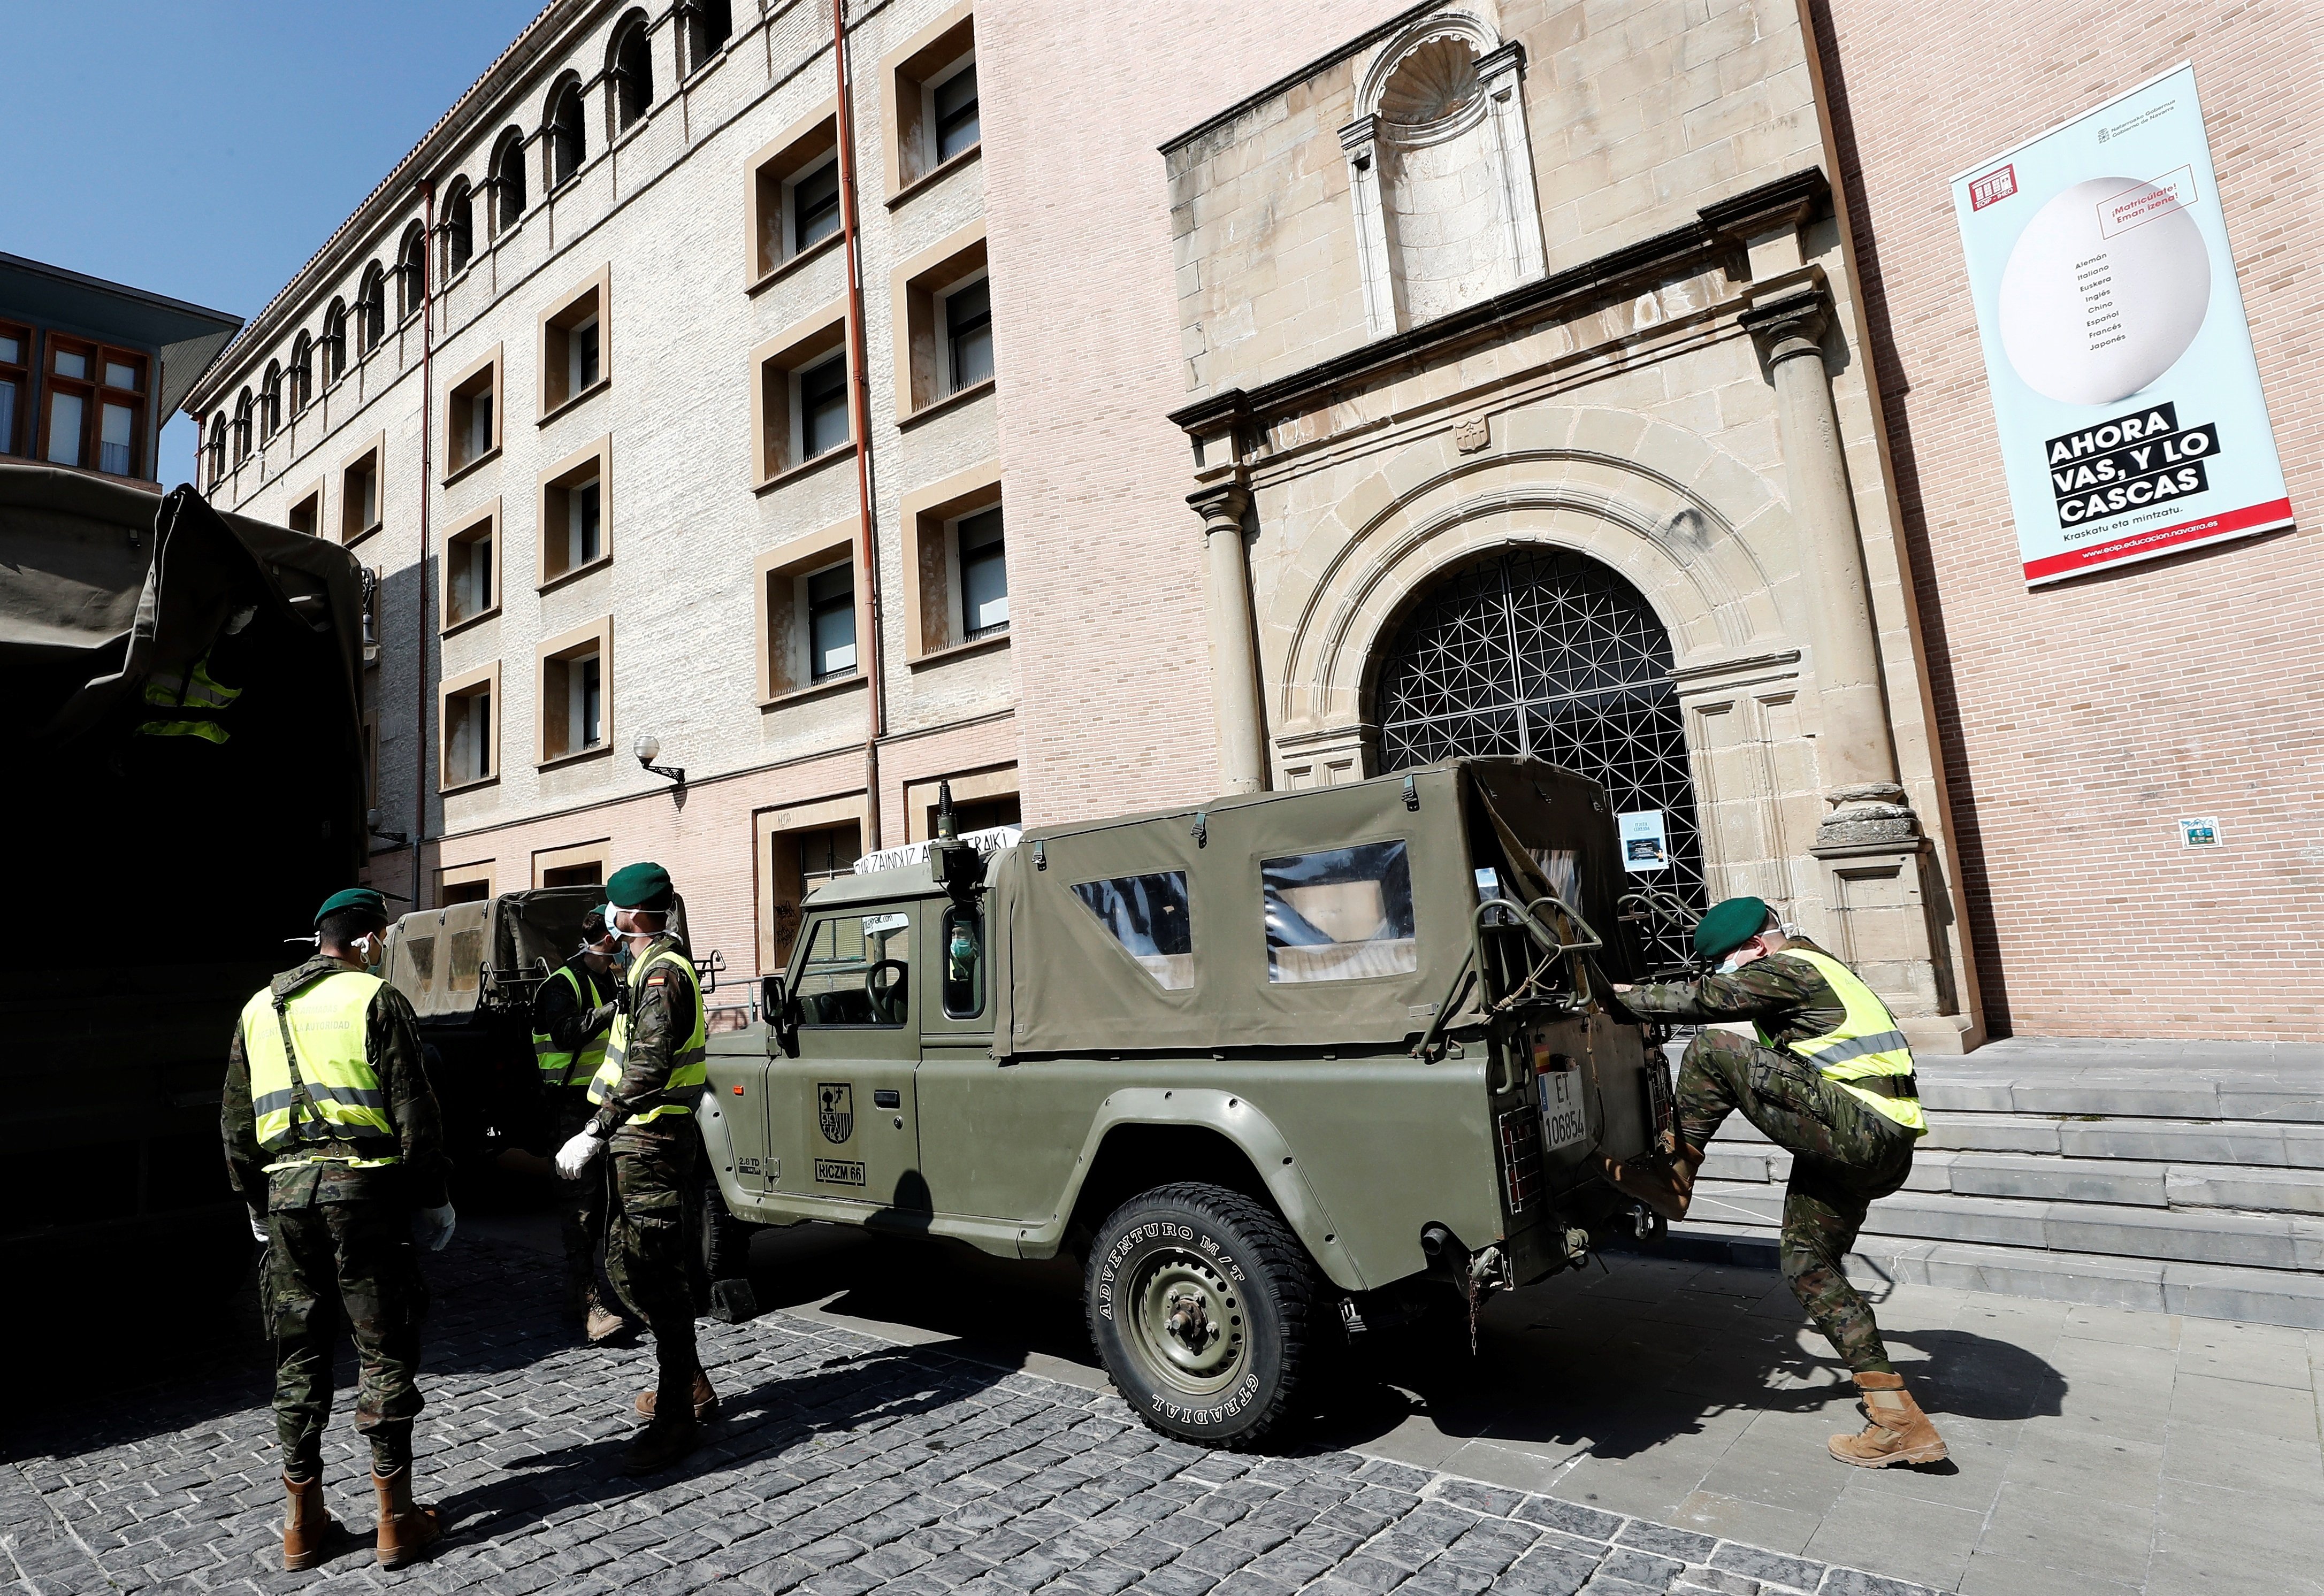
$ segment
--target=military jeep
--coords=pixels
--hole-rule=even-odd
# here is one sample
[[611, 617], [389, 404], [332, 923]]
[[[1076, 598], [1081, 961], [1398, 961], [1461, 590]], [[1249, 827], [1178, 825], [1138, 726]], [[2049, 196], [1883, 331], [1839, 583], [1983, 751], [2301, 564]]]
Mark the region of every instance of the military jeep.
[[1607, 983], [1636, 975], [1614, 819], [1596, 783], [1535, 760], [1463, 760], [1337, 787], [1222, 799], [1207, 807], [1034, 830], [992, 856], [939, 840], [927, 863], [840, 878], [807, 901], [788, 971], [762, 983], [766, 1029], [713, 1039], [702, 1125], [719, 1188], [735, 1218], [762, 1225], [818, 1220], [963, 1241], [1001, 1258], [1081, 1257], [1090, 1334], [1118, 1389], [1157, 1429], [1213, 1445], [1249, 1446], [1278, 1424], [1330, 1343], [1434, 1298], [1458, 1305], [1577, 1265], [1609, 1232], [1639, 1233], [1652, 1222], [1602, 1179], [1600, 1157], [1634, 1158], [1672, 1133], [1668, 1067], [1604, 1002]]

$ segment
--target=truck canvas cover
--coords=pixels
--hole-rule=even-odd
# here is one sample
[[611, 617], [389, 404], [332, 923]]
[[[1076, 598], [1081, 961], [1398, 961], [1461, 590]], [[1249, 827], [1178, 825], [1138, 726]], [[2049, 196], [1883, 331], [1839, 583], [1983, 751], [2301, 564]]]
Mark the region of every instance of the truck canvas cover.
[[1448, 1026], [1482, 1021], [1479, 984], [1461, 980], [1481, 892], [1526, 903], [1552, 893], [1575, 906], [1608, 942], [1600, 963], [1619, 979], [1638, 962], [1615, 912], [1623, 886], [1613, 818], [1600, 787], [1579, 775], [1535, 761], [1463, 760], [1333, 788], [1222, 799], [1213, 804], [1091, 824], [1033, 829], [991, 866], [991, 922], [1003, 942], [995, 1049], [1005, 1055], [1109, 1050], [1206, 1051], [1251, 1045], [1394, 1047], [1416, 1040], [1452, 998]]
[[[607, 901], [602, 885], [578, 885], [532, 889], [404, 915], [392, 930], [382, 972], [424, 1019], [465, 1018], [499, 1000], [530, 1006], [530, 984], [552, 973], [581, 949], [582, 917]], [[674, 900], [671, 924], [682, 943], [687, 937], [683, 897]]]

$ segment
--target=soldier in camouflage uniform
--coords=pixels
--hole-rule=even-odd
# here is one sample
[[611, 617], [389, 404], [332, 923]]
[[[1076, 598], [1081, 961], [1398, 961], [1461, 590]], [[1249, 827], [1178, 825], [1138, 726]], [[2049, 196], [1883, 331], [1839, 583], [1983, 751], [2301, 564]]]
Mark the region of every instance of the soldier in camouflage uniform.
[[434, 1509], [410, 1501], [411, 1425], [424, 1404], [415, 1383], [425, 1291], [413, 1250], [415, 1215], [432, 1250], [448, 1242], [454, 1225], [438, 1105], [426, 1076], [412, 1011], [402, 995], [371, 975], [388, 916], [380, 894], [355, 888], [330, 897], [317, 914], [318, 953], [251, 998], [231, 1045], [223, 1096], [222, 1130], [230, 1180], [250, 1206], [253, 1234], [266, 1244], [261, 1282], [268, 1331], [276, 1349], [275, 1412], [289, 1501], [283, 1549], [286, 1569], [312, 1567], [341, 1532], [321, 1500], [321, 1439], [332, 1403], [334, 1342], [343, 1327], [355, 1340], [361, 1363], [356, 1426], [371, 1443], [382, 1565], [408, 1563], [440, 1534]]
[[1766, 903], [1744, 897], [1716, 904], [1696, 929], [1695, 949], [1719, 969], [1691, 983], [1618, 988], [1621, 1002], [1640, 1017], [1673, 1021], [1754, 1023], [1757, 1041], [1723, 1031], [1701, 1032], [1684, 1050], [1676, 1089], [1680, 1144], [1674, 1166], [1657, 1172], [1631, 1165], [1608, 1171], [1618, 1186], [1674, 1220], [1683, 1216], [1704, 1149], [1730, 1112], [1738, 1111], [1770, 1141], [1794, 1154], [1779, 1244], [1779, 1264], [1789, 1285], [1854, 1376], [1871, 1423], [1862, 1435], [1831, 1437], [1832, 1455], [1859, 1467], [1939, 1461], [1945, 1447], [1891, 1365], [1870, 1307], [1847, 1278], [1842, 1263], [1874, 1201], [1901, 1188], [1909, 1175], [1917, 1138], [1926, 1133], [1907, 1043], [1884, 1004], [1846, 966], [1803, 937], [1784, 935]]
[[697, 1360], [684, 1208], [701, 1145], [693, 1111], [706, 1085], [706, 1017], [696, 973], [683, 943], [668, 930], [675, 894], [669, 874], [656, 864], [639, 864], [617, 871], [607, 885], [611, 926], [623, 940], [622, 1011], [615, 1019], [605, 1061], [588, 1092], [598, 1111], [557, 1155], [559, 1176], [574, 1180], [610, 1142], [614, 1197], [607, 1243], [607, 1271], [618, 1293], [647, 1323], [658, 1352], [657, 1385], [636, 1399], [636, 1411], [652, 1420], [633, 1444], [624, 1466], [641, 1474], [665, 1468], [699, 1445], [699, 1423], [715, 1416], [718, 1401]]

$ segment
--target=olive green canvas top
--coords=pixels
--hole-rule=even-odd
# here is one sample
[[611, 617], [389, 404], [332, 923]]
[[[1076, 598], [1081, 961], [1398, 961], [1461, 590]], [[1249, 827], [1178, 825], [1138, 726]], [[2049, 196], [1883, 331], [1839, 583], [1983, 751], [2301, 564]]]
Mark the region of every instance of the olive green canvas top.
[[[1584, 776], [1536, 761], [1462, 760], [1341, 786], [1222, 799], [1206, 807], [1029, 830], [991, 864], [989, 913], [1000, 974], [994, 1050], [1004, 1055], [1101, 1050], [1213, 1050], [1233, 1046], [1398, 1046], [1419, 1037], [1449, 997], [1473, 947], [1480, 891], [1526, 903], [1552, 891], [1573, 904], [1609, 944], [1600, 963], [1618, 978], [1637, 968], [1626, 931], [1613, 918], [1622, 883], [1614, 821], [1601, 789]], [[1484, 1016], [1473, 982], [1447, 1024], [1475, 1023]]]

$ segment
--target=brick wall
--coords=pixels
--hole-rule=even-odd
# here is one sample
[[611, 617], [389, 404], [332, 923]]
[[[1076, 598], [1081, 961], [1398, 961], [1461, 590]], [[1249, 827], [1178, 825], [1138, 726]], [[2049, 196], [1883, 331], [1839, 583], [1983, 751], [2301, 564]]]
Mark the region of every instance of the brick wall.
[[[2324, 660], [2314, 637], [2324, 595], [2315, 520], [2324, 510], [2324, 411], [2317, 400], [2314, 326], [2324, 291], [2313, 254], [2324, 236], [2314, 148], [2324, 96], [2324, 11], [2310, 4], [2131, 8], [2080, 0], [2034, 7], [1979, 6], [1975, 17], [1908, 0], [1810, 0], [1867, 288], [1874, 347], [1922, 613], [1987, 1013], [1997, 1029], [2033, 1034], [2313, 1038], [2324, 1033]], [[2196, 65], [2224, 210], [2299, 528], [2028, 592], [2024, 588], [1949, 188], [1950, 174], [2190, 59]], [[2176, 820], [2216, 814], [2227, 845], [2214, 853], [2182, 848]]]

